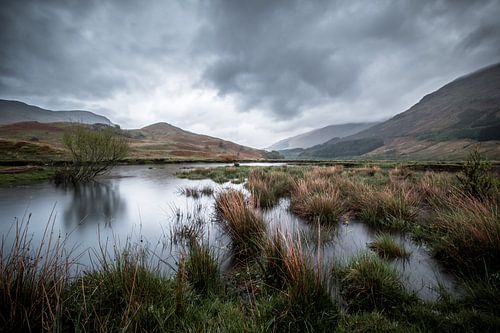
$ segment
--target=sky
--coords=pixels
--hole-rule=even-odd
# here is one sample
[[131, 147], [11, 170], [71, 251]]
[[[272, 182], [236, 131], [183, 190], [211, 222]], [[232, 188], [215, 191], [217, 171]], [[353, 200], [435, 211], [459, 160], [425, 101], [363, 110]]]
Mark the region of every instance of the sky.
[[0, 13], [0, 98], [18, 100], [52, 110], [89, 110], [106, 116], [124, 128], [138, 128], [161, 121], [198, 133], [211, 135], [253, 147], [266, 147], [283, 138], [333, 124], [384, 120], [409, 108], [424, 96], [460, 76], [500, 61], [500, 1], [496, 0], [394, 0], [337, 1], [333, 0], [135, 0], [1, 0]]

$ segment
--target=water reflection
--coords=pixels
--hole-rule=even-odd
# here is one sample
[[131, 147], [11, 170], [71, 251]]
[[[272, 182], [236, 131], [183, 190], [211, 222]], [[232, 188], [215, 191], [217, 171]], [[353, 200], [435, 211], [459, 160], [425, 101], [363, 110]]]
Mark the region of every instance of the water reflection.
[[63, 188], [64, 193], [71, 198], [67, 205], [64, 208], [62, 221], [63, 221], [68, 230], [79, 225], [83, 228], [95, 228], [96, 225], [104, 221], [106, 227], [110, 227], [112, 223], [121, 219], [124, 215], [126, 207], [126, 203], [120, 194], [119, 187], [120, 182], [106, 183], [92, 182], [94, 183], [85, 184], [77, 186], [70, 186]]

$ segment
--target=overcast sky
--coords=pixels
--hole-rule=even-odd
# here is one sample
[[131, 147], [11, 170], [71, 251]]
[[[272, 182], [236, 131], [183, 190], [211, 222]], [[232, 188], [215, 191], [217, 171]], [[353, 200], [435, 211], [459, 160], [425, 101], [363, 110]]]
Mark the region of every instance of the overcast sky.
[[112, 1], [72, 0], [2, 0], [0, 8], [0, 98], [19, 100], [53, 110], [72, 109], [87, 109], [104, 115], [125, 128], [138, 128], [155, 122], [164, 121], [191, 131], [219, 137], [255, 147], [264, 147], [284, 137], [331, 124], [383, 120], [403, 111], [429, 93], [457, 77], [493, 63], [500, 62], [500, 0], [451, 0], [447, 1], [395, 0], [338, 1], [248, 0], [170, 0], [120, 0]]

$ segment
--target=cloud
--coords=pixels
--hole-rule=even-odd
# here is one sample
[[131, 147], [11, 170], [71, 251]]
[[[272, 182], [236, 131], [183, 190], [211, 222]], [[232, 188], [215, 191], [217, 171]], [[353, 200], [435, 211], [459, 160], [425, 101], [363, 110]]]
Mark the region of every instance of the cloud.
[[167, 121], [184, 128], [254, 146], [266, 146], [286, 136], [334, 123], [368, 121], [385, 119], [408, 108], [426, 94], [457, 77], [500, 60], [500, 3], [494, 0], [474, 1], [373, 1], [321, 0], [310, 2], [296, 0], [210, 1], [194, 0], [152, 1], [114, 0], [107, 1], [12, 0], [1, 2], [0, 19], [0, 98], [18, 99], [52, 109], [89, 109], [101, 112], [125, 127], [137, 127], [158, 121]]

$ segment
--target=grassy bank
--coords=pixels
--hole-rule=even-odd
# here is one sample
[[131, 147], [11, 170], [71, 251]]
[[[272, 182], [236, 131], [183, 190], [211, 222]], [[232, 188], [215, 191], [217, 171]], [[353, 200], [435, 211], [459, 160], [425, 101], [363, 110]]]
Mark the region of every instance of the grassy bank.
[[0, 186], [7, 186], [17, 184], [29, 184], [46, 181], [52, 178], [54, 174], [54, 168], [42, 167], [0, 167]]

